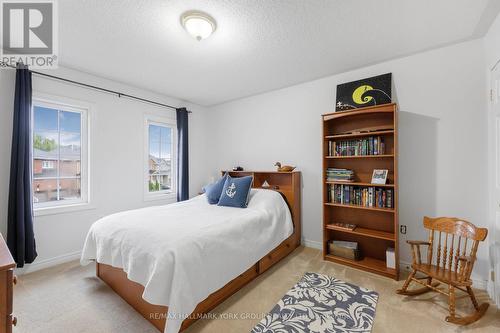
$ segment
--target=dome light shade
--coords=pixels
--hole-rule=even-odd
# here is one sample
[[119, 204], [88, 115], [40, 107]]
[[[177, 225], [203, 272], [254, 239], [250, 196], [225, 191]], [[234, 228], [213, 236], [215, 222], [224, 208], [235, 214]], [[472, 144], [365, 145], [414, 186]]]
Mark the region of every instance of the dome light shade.
[[197, 11], [188, 11], [181, 16], [181, 23], [185, 30], [192, 36], [199, 41], [208, 38], [216, 29], [216, 23], [214, 19], [209, 15], [205, 13]]

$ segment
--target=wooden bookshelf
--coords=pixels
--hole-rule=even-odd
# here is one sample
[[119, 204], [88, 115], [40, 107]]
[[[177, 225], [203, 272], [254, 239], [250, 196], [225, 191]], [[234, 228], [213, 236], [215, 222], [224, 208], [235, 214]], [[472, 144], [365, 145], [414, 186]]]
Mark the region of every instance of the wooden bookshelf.
[[[323, 153], [323, 259], [346, 265], [399, 280], [398, 209], [398, 174], [397, 170], [398, 146], [397, 105], [393, 103], [376, 106], [324, 114], [322, 139]], [[392, 207], [367, 206], [348, 203], [334, 202], [330, 194], [330, 187], [338, 185], [353, 186], [357, 188], [364, 188], [373, 187], [382, 191], [392, 191]], [[381, 137], [385, 146], [385, 151], [380, 154], [348, 156], [336, 156], [334, 152], [329, 152], [329, 142], [337, 142], [367, 139], [371, 137]], [[328, 253], [328, 243], [333, 240], [356, 241], [361, 252], [362, 259], [357, 261], [343, 258]], [[333, 181], [326, 178], [328, 168], [339, 168], [353, 170], [356, 178], [352, 181]], [[389, 170], [387, 183], [382, 185], [371, 184], [371, 177], [374, 169], [385, 169]], [[386, 248], [394, 248], [396, 257], [396, 269], [386, 267]], [[356, 224], [356, 228], [352, 230], [336, 227], [333, 223]], [[374, 130], [364, 131], [365, 128], [373, 128]]]

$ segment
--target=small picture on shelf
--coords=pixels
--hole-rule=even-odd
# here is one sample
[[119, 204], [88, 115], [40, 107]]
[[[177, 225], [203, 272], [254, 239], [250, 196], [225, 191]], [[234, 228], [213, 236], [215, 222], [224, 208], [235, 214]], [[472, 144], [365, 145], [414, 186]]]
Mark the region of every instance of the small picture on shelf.
[[382, 185], [386, 184], [388, 174], [388, 170], [378, 169], [374, 169], [373, 171], [371, 183], [374, 184], [378, 184]]

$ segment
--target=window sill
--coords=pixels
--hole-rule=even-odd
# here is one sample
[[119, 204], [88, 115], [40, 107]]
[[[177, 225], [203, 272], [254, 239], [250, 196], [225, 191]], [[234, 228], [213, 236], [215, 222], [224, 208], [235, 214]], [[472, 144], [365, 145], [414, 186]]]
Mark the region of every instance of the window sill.
[[177, 196], [176, 193], [163, 193], [159, 194], [146, 194], [144, 197], [144, 202], [156, 201], [167, 200], [175, 202], [177, 200]]
[[91, 203], [77, 203], [79, 204], [74, 204], [66, 205], [51, 207], [35, 208], [34, 211], [34, 216], [36, 217], [41, 216], [61, 214], [72, 212], [90, 210], [95, 209], [95, 206], [91, 205], [89, 204]]

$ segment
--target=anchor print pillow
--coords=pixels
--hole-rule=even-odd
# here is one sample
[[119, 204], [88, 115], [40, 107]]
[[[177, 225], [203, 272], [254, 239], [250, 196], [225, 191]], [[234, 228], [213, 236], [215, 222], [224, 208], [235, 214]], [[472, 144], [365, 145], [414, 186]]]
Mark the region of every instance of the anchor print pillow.
[[220, 206], [236, 207], [241, 208], [246, 208], [248, 203], [248, 199], [251, 188], [253, 177], [249, 176], [237, 178], [233, 178], [229, 176], [226, 179], [218, 204]]

